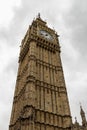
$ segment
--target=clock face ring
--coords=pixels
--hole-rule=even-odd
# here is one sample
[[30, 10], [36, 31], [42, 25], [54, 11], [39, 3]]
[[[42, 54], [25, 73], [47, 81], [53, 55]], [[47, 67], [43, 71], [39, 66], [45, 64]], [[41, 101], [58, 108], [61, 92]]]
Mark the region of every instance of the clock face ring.
[[52, 35], [48, 32], [44, 30], [40, 30], [39, 33], [41, 36], [47, 39], [52, 40], [53, 39]]

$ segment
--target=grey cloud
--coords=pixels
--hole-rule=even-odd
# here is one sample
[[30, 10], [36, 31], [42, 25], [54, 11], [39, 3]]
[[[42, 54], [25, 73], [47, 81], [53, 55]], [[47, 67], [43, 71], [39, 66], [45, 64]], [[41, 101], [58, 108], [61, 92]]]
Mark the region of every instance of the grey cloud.
[[73, 41], [71, 41], [74, 47], [75, 45], [76, 49], [80, 49], [79, 50], [83, 55], [86, 54], [87, 46], [87, 35], [86, 37], [87, 33], [87, 9], [86, 4], [87, 6], [87, 2], [86, 0], [78, 2], [80, 1], [78, 0], [74, 2], [71, 9], [68, 13], [69, 14], [65, 14], [68, 16], [65, 16], [65, 23], [66, 21], [65, 25], [72, 30], [72, 34], [71, 39]]
[[[72, 56], [71, 59], [67, 60], [69, 57], [70, 56], [66, 55], [64, 57], [65, 59], [64, 60], [66, 63], [67, 66], [69, 62], [69, 66], [70, 65], [68, 69], [69, 69], [69, 73], [71, 70], [71, 76], [72, 74], [72, 69], [74, 72], [74, 76], [76, 71], [81, 72], [83, 73], [83, 77], [86, 72], [87, 60], [87, 35], [86, 37], [87, 33], [87, 7], [86, 9], [87, 2], [86, 0], [82, 1], [76, 0], [78, 1], [73, 1], [72, 5], [69, 11], [67, 12], [65, 12], [64, 16], [63, 14], [64, 21], [64, 25], [68, 31], [66, 32], [70, 32], [69, 37], [70, 41], [69, 41], [72, 46], [76, 52], [77, 50], [79, 54], [78, 60], [77, 58], [77, 61], [72, 61]], [[72, 54], [73, 56], [74, 51]], [[66, 45], [67, 47], [67, 42]], [[69, 53], [71, 53], [70, 51]]]
[[7, 73], [12, 71], [16, 76], [17, 72], [18, 64], [18, 59], [15, 57], [11, 59], [11, 60], [7, 65], [4, 71], [4, 74], [6, 72]]
[[[78, 0], [70, 1], [71, 3], [72, 1], [72, 5], [70, 8], [64, 9], [60, 6], [62, 5], [64, 1], [58, 0], [54, 1], [46, 0], [43, 1], [39, 0], [36, 1], [32, 0], [33, 1], [28, 0], [24, 1], [22, 0], [22, 6], [18, 8], [14, 8], [14, 16], [8, 29], [4, 28], [0, 28], [0, 33], [2, 41], [7, 41], [2, 43], [12, 47], [16, 47], [16, 51], [13, 52], [17, 54], [17, 49], [19, 47], [21, 40], [24, 36], [26, 31], [27, 30], [29, 25], [37, 14], [39, 12], [41, 12], [42, 18], [47, 20], [48, 25], [54, 26], [57, 32], [59, 32], [62, 49], [62, 56], [63, 64], [65, 75], [66, 82], [69, 95], [70, 104], [72, 112], [72, 116], [74, 115], [79, 117], [79, 100], [83, 101], [83, 104], [87, 103], [83, 100], [87, 99], [86, 92], [86, 85], [85, 80], [81, 81], [82, 80], [82, 76], [85, 78], [87, 72], [85, 72], [86, 70], [85, 71], [87, 64], [86, 60], [87, 58], [86, 52], [87, 48], [86, 41], [87, 43], [86, 33], [87, 35], [87, 18], [86, 20], [87, 11], [86, 7], [87, 3], [86, 0], [83, 1], [85, 2], [82, 2]], [[6, 72], [6, 77], [2, 76], [3, 78], [1, 83], [3, 84], [2, 87], [2, 91], [4, 92], [3, 88], [8, 88], [7, 95], [8, 97], [6, 101], [3, 97], [2, 101], [9, 104], [8, 109], [10, 108], [12, 104], [13, 90], [14, 92], [15, 81], [17, 73], [17, 64], [18, 66], [17, 60], [18, 60], [16, 56], [12, 59], [11, 59], [4, 69], [4, 75]], [[73, 47], [76, 52], [77, 50], [80, 56], [79, 56], [75, 62], [74, 58], [73, 60], [71, 55], [69, 55], [70, 51], [67, 47], [63, 49], [64, 46], [67, 46], [67, 41], [70, 42], [69, 44]], [[8, 114], [6, 114], [6, 120], [5, 119], [4, 116], [3, 122], [6, 121], [8, 125], [8, 119], [9, 118], [10, 118], [10, 114], [8, 118], [7, 118]], [[0, 129], [6, 130], [7, 127], [2, 123], [3, 125]], [[77, 76], [77, 72], [81, 72], [81, 77]], [[78, 95], [78, 99], [73, 98], [77, 95]], [[66, 4], [65, 7], [67, 4], [68, 0], [66, 0]], [[6, 113], [11, 113], [6, 111], [5, 113]], [[85, 84], [80, 84], [80, 83], [84, 83]], [[69, 51], [69, 53], [66, 52]], [[4, 82], [5, 80], [6, 84]], [[8, 76], [9, 73], [9, 78]], [[79, 83], [76, 82], [78, 81]]]

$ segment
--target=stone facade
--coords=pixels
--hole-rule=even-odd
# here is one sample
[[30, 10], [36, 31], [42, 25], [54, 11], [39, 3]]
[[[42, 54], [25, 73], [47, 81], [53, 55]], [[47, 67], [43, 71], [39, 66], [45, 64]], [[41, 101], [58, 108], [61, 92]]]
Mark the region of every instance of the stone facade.
[[13, 104], [10, 122], [9, 129], [10, 130], [70, 130], [72, 126], [72, 130], [77, 130], [75, 127], [76, 123], [72, 125], [72, 120], [70, 110], [67, 93], [64, 77], [62, 65], [60, 55], [60, 47], [58, 38], [58, 34], [53, 30], [47, 26], [47, 23], [40, 18], [40, 14], [32, 23], [29, 27], [23, 40], [22, 40], [19, 58], [19, 65], [16, 84], [14, 96]]

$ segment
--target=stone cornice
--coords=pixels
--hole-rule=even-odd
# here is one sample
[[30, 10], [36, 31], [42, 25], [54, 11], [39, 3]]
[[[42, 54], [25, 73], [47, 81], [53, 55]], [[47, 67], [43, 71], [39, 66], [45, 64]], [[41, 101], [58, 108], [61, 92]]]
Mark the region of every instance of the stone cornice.
[[37, 36], [37, 45], [41, 47], [50, 51], [55, 52], [57, 51], [60, 52], [60, 48], [58, 44], [55, 44], [55, 42], [49, 41], [39, 36], [38, 38]]
[[[50, 126], [63, 130], [66, 130], [67, 128], [67, 130], [71, 128], [72, 127], [67, 127], [61, 126], [63, 127], [53, 124], [48, 123], [44, 122], [46, 123], [42, 122], [36, 121], [34, 122], [37, 123], [41, 125]], [[69, 118], [70, 118], [70, 117], [69, 116]]]
[[[37, 111], [41, 113], [42, 112], [45, 114], [50, 114], [51, 116], [55, 116], [63, 118], [72, 118], [70, 115], [64, 114], [63, 115], [56, 113], [45, 111], [47, 110], [38, 109], [35, 107], [31, 105], [27, 105], [22, 108], [28, 108], [26, 107], [31, 108], [33, 109], [35, 113], [34, 112], [34, 115]], [[44, 122], [38, 121], [37, 121], [34, 117], [33, 122], [45, 125], [53, 126], [54, 127], [61, 128], [64, 129], [69, 127], [62, 127], [55, 124], [56, 123], [52, 124]], [[22, 122], [26, 121], [30, 119], [31, 120], [29, 117], [23, 118], [21, 116], [18, 118], [17, 119], [15, 122], [16, 123], [11, 124], [10, 127], [13, 127], [17, 122], [22, 121], [24, 121]], [[27, 122], [25, 122], [25, 123], [26, 123]], [[32, 122], [31, 121], [31, 123], [32, 123]]]
[[53, 41], [55, 40], [52, 41], [45, 39], [38, 35], [32, 33], [30, 36], [29, 40], [32, 41], [36, 41], [37, 45], [47, 49], [51, 51], [53, 50], [53, 52], [58, 51], [60, 52], [60, 45], [59, 47], [58, 42]]
[[43, 81], [37, 80], [36, 78], [36, 85], [40, 87], [43, 87], [45, 89], [46, 88], [51, 90], [52, 91], [58, 92], [59, 93], [68, 93], [66, 91], [66, 87], [62, 86], [57, 86], [47, 83]]
[[36, 64], [38, 64], [42, 65], [46, 67], [50, 67], [49, 68], [54, 70], [57, 71], [63, 71], [62, 68], [62, 66], [56, 66], [51, 64], [39, 59], [36, 59]]

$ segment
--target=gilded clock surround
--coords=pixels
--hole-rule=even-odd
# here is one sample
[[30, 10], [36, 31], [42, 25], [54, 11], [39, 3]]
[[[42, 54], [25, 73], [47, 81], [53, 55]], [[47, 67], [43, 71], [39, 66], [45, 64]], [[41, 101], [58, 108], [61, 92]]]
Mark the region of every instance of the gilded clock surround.
[[39, 35], [40, 35], [44, 38], [48, 40], [53, 40], [53, 36], [48, 32], [44, 30], [39, 30]]

